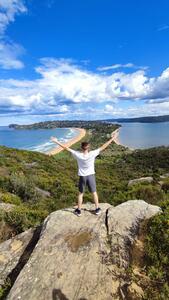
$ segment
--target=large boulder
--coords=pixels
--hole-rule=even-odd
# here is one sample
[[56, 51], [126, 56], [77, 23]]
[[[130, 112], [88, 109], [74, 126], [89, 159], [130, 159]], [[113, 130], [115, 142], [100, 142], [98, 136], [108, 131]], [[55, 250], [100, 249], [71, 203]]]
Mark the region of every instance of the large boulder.
[[133, 200], [114, 207], [105, 203], [100, 204], [102, 211], [101, 215], [97, 216], [92, 211], [93, 205], [89, 204], [84, 205], [81, 218], [73, 214], [73, 208], [59, 210], [50, 214], [44, 221], [39, 240], [34, 249], [28, 261], [20, 273], [7, 297], [8, 300], [37, 300], [56, 299], [93, 300], [97, 299], [102, 300], [119, 299], [126, 296], [124, 288], [126, 281], [125, 272], [129, 265], [130, 257], [130, 248], [132, 244], [136, 240], [139, 226], [144, 219], [149, 218], [160, 211], [159, 207], [148, 204], [141, 200]]
[[132, 186], [138, 183], [145, 183], [143, 182], [152, 183], [153, 181], [153, 177], [149, 176], [147, 177], [143, 177], [131, 180], [129, 180], [128, 185], [128, 186]]
[[34, 230], [30, 229], [0, 244], [0, 286], [1, 288], [4, 284], [10, 273], [15, 269], [19, 262], [26, 248], [31, 240], [33, 236]]

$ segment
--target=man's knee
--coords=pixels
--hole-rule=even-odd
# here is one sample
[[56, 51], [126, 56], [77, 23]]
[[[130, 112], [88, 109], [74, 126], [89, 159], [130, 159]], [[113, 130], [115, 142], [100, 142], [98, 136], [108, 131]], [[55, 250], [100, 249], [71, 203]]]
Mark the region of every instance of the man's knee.
[[79, 192], [79, 196], [83, 197], [83, 192]]

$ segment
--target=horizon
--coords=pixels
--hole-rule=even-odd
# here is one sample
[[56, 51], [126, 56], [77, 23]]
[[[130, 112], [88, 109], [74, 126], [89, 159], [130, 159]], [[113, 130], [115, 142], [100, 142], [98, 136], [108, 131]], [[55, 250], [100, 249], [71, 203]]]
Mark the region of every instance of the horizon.
[[[68, 120], [70, 119], [60, 120], [54, 120], [42, 121], [31, 123], [33, 122], [29, 123], [23, 123], [25, 124], [17, 123], [11, 123], [4, 125], [0, 125], [0, 127], [5, 127], [6, 125], [6, 127], [10, 125], [31, 125], [36, 124], [41, 122], [45, 123], [46, 122], [56, 122], [54, 121], [63, 122], [61, 121], [66, 122], [70, 122], [68, 121], [77, 122], [81, 122], [79, 121], [84, 122], [84, 121], [87, 122], [104, 121], [111, 120], [110, 118], [108, 119], [89, 119], [91, 120], [85, 119], [74, 119]], [[119, 121], [121, 119], [127, 120], [130, 119], [132, 120], [133, 119], [150, 118], [163, 117], [169, 117], [169, 115], [155, 115], [157, 116], [152, 115], [152, 116], [149, 115], [145, 116], [147, 115], [139, 117], [135, 117], [129, 118], [131, 117], [125, 118], [113, 118], [111, 119], [115, 121]], [[163, 122], [169, 122], [169, 121], [160, 121], [160, 123]]]
[[28, 124], [56, 120], [93, 120], [93, 114], [96, 120], [146, 117], [148, 112], [149, 117], [169, 114], [169, 45], [166, 41], [169, 35], [169, 18], [168, 14], [169, 4], [167, 0], [136, 3], [132, 0], [110, 1], [97, 0], [89, 1], [65, 0], [61, 2], [54, 0], [16, 0], [0, 0], [0, 92], [0, 110], [1, 126], [7, 126], [12, 123], [21, 124]]

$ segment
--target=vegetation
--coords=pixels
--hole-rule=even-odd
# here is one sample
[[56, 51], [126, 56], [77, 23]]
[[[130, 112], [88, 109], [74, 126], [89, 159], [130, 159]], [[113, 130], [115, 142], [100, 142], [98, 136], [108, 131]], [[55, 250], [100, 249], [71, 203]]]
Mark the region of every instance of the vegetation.
[[[163, 213], [150, 220], [147, 227], [148, 231], [145, 243], [145, 272], [149, 276], [151, 284], [145, 289], [145, 299], [169, 299], [169, 257], [168, 253], [169, 245], [169, 178], [167, 174], [169, 167], [169, 147], [163, 147], [131, 151], [130, 149], [122, 147], [113, 143], [96, 159], [96, 177], [100, 201], [116, 205], [130, 199], [142, 199], [150, 203], [161, 206]], [[14, 149], [0, 146], [0, 200], [6, 203], [14, 204], [15, 208], [9, 212], [0, 212], [0, 225], [5, 223], [10, 229], [10, 234], [16, 234], [34, 226], [38, 226], [50, 212], [76, 204], [78, 179], [76, 162], [70, 154], [64, 151], [54, 156], [50, 156], [40, 153]], [[82, 140], [88, 140], [91, 144], [91, 149], [96, 148], [102, 144], [110, 137], [110, 133], [115, 130], [118, 126], [99, 122], [84, 122], [78, 121], [82, 124], [75, 122], [70, 126], [77, 127], [82, 127], [87, 129], [87, 136]], [[153, 176], [153, 183], [138, 183], [128, 187], [129, 180], [145, 176]], [[91, 199], [89, 192], [86, 192], [84, 201], [90, 201]], [[80, 148], [80, 142], [73, 146], [75, 150]], [[9, 238], [9, 230], [6, 235], [2, 234], [3, 238]], [[166, 176], [161, 177], [159, 176], [166, 174]], [[45, 122], [47, 127], [49, 122]]]
[[134, 122], [147, 123], [164, 122], [168, 122], [169, 120], [169, 115], [164, 115], [162, 116], [150, 116], [144, 117], [130, 118], [126, 118], [112, 119], [106, 120], [109, 121], [113, 121], [122, 123], [125, 122]]

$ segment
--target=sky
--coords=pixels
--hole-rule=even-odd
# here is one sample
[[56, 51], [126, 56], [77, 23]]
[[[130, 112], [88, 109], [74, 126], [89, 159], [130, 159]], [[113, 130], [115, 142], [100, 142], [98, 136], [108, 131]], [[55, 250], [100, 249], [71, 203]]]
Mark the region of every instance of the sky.
[[169, 0], [144, 0], [140, 1], [132, 0], [27, 0], [0, 0], [0, 127], [13, 123], [26, 124], [48, 120], [90, 120], [125, 117], [133, 117], [169, 114]]

